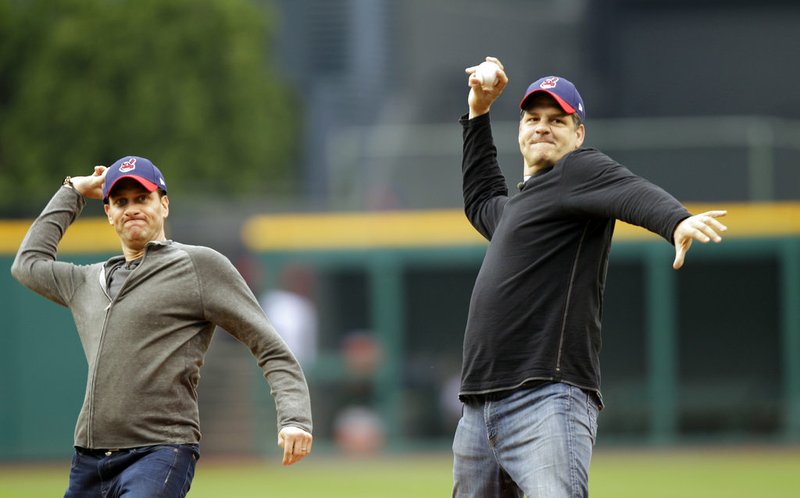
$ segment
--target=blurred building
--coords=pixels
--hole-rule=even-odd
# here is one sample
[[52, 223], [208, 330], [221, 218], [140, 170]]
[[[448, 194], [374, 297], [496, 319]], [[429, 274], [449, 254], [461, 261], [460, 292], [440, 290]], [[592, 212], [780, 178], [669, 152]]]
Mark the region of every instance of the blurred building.
[[[800, 23], [800, 5], [790, 0], [767, 0], [758, 4], [736, 0], [510, 0], [491, 2], [476, 0], [407, 1], [375, 0], [281, 0], [280, 52], [285, 70], [305, 98], [305, 206], [339, 210], [458, 207], [460, 202], [457, 173], [460, 132], [455, 120], [466, 110], [467, 89], [463, 69], [492, 54], [506, 63], [510, 81], [503, 98], [493, 107], [494, 122], [515, 122], [517, 101], [530, 81], [543, 74], [560, 74], [578, 83], [588, 107], [588, 142], [620, 158], [627, 166], [687, 200], [745, 200], [792, 199], [800, 196], [798, 127], [800, 95], [792, 88], [800, 70], [791, 64], [797, 48], [795, 30]], [[520, 164], [513, 135], [500, 139], [501, 163], [515, 181]], [[693, 185], [722, 176], [712, 193]], [[699, 182], [682, 182], [688, 174]]]

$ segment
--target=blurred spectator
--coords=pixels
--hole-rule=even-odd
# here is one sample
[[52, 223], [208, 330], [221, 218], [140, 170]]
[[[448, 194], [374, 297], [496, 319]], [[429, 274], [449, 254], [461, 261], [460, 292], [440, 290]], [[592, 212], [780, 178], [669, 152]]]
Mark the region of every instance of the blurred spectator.
[[313, 364], [317, 358], [318, 340], [318, 313], [314, 302], [312, 298], [314, 278], [312, 271], [308, 267], [298, 264], [289, 265], [283, 270], [279, 289], [270, 290], [263, 294], [261, 301], [261, 306], [277, 331], [289, 346], [302, 366], [307, 367]]
[[380, 345], [370, 332], [364, 331], [357, 331], [349, 333], [343, 340], [342, 345], [342, 354], [346, 368], [352, 374], [360, 378], [369, 378], [376, 374], [382, 355], [382, 351]]
[[458, 396], [461, 380], [460, 373], [456, 373], [447, 378], [440, 388], [439, 398], [439, 402], [444, 421], [447, 427], [448, 431], [454, 429], [457, 425], [459, 419], [461, 418], [463, 405]]
[[385, 433], [384, 424], [376, 413], [370, 408], [362, 406], [352, 406], [344, 409], [337, 417], [334, 425], [336, 445], [344, 452], [354, 454], [372, 454], [385, 446]]

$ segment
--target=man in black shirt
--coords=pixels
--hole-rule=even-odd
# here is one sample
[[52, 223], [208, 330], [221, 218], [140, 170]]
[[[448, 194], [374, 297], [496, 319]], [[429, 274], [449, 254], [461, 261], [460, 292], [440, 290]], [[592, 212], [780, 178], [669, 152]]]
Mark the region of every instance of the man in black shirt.
[[510, 197], [499, 165], [490, 127], [489, 109], [509, 81], [499, 60], [486, 58], [498, 64], [496, 82], [483, 87], [475, 66], [465, 69], [469, 76], [469, 114], [463, 117], [463, 191], [466, 214], [471, 223], [490, 243], [474, 286], [465, 333], [460, 397], [465, 407], [454, 440], [454, 497], [497, 497], [560, 498], [588, 496], [588, 472], [596, 431], [597, 412], [602, 408], [599, 361], [601, 308], [610, 245], [616, 218], [648, 229], [676, 245], [675, 270], [681, 267], [692, 240], [720, 242], [725, 226], [717, 220], [726, 211], [712, 211], [692, 216], [674, 197], [595, 149], [581, 148], [585, 137], [585, 105], [575, 86], [563, 77], [547, 76], [531, 84], [522, 100], [518, 139], [524, 165], [524, 180], [517, 195]]

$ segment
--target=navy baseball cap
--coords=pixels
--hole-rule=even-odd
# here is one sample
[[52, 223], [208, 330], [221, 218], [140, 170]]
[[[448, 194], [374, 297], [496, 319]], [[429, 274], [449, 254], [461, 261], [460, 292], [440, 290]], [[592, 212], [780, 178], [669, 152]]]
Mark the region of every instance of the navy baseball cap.
[[137, 181], [150, 192], [160, 189], [166, 193], [167, 187], [163, 176], [159, 169], [149, 160], [143, 157], [131, 156], [127, 156], [118, 160], [108, 168], [103, 185], [103, 202], [108, 202], [109, 193], [118, 181], [124, 178], [131, 178]]
[[564, 78], [556, 76], [548, 76], [539, 79], [530, 85], [520, 103], [520, 108], [524, 110], [530, 97], [537, 92], [545, 92], [552, 96], [566, 113], [571, 114], [576, 114], [580, 117], [581, 121], [585, 121], [585, 108], [583, 100], [574, 84]]

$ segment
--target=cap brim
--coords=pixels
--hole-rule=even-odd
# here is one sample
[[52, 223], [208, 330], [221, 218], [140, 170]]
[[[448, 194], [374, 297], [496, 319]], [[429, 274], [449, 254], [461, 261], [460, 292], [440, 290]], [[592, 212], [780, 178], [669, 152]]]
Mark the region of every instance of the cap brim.
[[570, 105], [555, 93], [545, 89], [535, 89], [530, 92], [526, 94], [523, 98], [520, 103], [520, 109], [524, 110], [525, 108], [526, 101], [528, 101], [530, 97], [539, 92], [547, 93], [554, 98], [562, 109], [568, 114], [575, 114], [577, 111]]
[[135, 180], [143, 186], [147, 191], [152, 192], [158, 189], [158, 185], [148, 180], [138, 176], [132, 175], [124, 175], [116, 179], [108, 189], [106, 195], [103, 200], [107, 201], [110, 194], [115, 187], [118, 182], [123, 179], [128, 178]]

